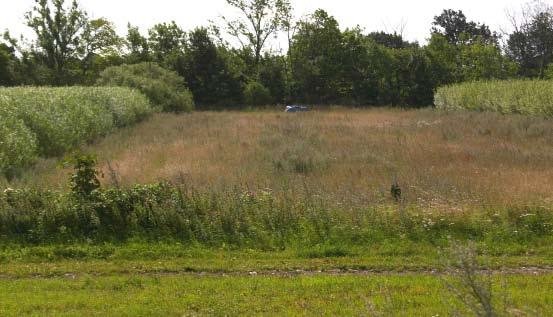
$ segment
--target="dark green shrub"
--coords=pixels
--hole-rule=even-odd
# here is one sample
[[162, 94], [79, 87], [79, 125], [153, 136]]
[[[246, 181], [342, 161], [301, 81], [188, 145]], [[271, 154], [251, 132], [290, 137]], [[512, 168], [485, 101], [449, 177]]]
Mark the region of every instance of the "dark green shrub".
[[247, 84], [244, 91], [244, 96], [246, 105], [251, 106], [265, 106], [270, 104], [274, 101], [269, 90], [259, 82], [254, 81]]
[[186, 86], [183, 78], [171, 71], [165, 69], [153, 63], [140, 63], [142, 64], [115, 66], [117, 67], [109, 67], [100, 74], [97, 84], [104, 86], [118, 86], [135, 88], [139, 90], [149, 98], [153, 105], [159, 107], [166, 112], [181, 112], [192, 111], [194, 107], [193, 96]]
[[71, 175], [70, 182], [72, 192], [78, 197], [84, 198], [88, 198], [92, 195], [93, 191], [100, 188], [100, 182], [98, 178], [99, 173], [96, 169], [96, 159], [90, 155], [76, 155], [70, 158], [67, 163], [73, 164], [74, 174]]

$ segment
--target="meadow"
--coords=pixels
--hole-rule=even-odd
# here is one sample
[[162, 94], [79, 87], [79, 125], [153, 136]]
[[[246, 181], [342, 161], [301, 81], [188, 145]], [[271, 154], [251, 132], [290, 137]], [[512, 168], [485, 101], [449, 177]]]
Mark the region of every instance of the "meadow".
[[[81, 6], [79, 0], [36, 0], [20, 18], [28, 32], [19, 38], [15, 25], [0, 38], [0, 316], [473, 316], [482, 317], [553, 316], [553, 40], [553, 7], [540, 0], [505, 10], [513, 33], [499, 32], [453, 8], [435, 12], [424, 41], [411, 41], [402, 35], [414, 31], [398, 24], [397, 31], [366, 30], [363, 25], [346, 29], [326, 8], [298, 14], [292, 0], [224, 0], [216, 8], [229, 14], [200, 10], [190, 1], [174, 1], [158, 8], [195, 16], [196, 28], [184, 29], [176, 21], [152, 23], [148, 29], [129, 21], [141, 7], [159, 18], [144, 0], [125, 12], [126, 34], [112, 4], [108, 15], [88, 10], [101, 4]], [[308, 106], [311, 112], [283, 113], [286, 105]], [[383, 4], [371, 4], [371, 12], [384, 16]], [[359, 3], [343, 3], [340, 8], [359, 7]], [[419, 3], [416, 10], [435, 10]]]
[[[455, 250], [472, 244], [470, 257], [478, 289], [493, 294], [489, 301], [497, 315], [533, 316], [550, 314], [551, 301], [553, 197], [552, 153], [553, 123], [544, 118], [483, 112], [385, 109], [358, 110], [332, 107], [305, 114], [286, 114], [273, 111], [158, 114], [136, 125], [125, 127], [80, 149], [96, 156], [101, 188], [85, 196], [76, 193], [72, 166], [59, 165], [59, 158], [40, 158], [34, 166], [14, 180], [1, 179], [2, 187], [10, 189], [0, 194], [0, 280], [3, 315], [90, 315], [108, 313], [119, 315], [251, 315], [396, 315], [477, 314], [484, 304], [466, 304], [472, 290], [461, 277], [466, 268], [455, 261]], [[399, 196], [390, 193], [394, 184], [402, 190]], [[30, 289], [43, 295], [29, 297]]]
[[[253, 192], [267, 190], [276, 195], [289, 194], [314, 197], [332, 204], [346, 207], [379, 205], [394, 202], [389, 191], [395, 179], [402, 189], [402, 201], [406, 204], [453, 212], [480, 206], [547, 205], [552, 202], [553, 176], [553, 124], [547, 119], [517, 115], [504, 115], [493, 113], [379, 109], [371, 110], [338, 109], [295, 115], [271, 112], [202, 112], [182, 115], [158, 114], [146, 122], [118, 131], [85, 150], [97, 155], [104, 185], [110, 186], [116, 183], [122, 186], [154, 183], [164, 180], [186, 184], [190, 188], [205, 192], [224, 192], [230, 189]], [[70, 168], [60, 168], [55, 159], [40, 160], [36, 166], [13, 183], [13, 187], [66, 188]]]

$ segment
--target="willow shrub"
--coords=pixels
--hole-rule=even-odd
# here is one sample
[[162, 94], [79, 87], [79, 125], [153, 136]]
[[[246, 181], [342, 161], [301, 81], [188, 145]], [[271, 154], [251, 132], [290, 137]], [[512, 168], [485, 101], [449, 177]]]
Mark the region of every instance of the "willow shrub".
[[42, 87], [20, 87], [16, 88], [0, 88], [0, 173], [8, 176], [15, 170], [29, 166], [38, 155], [47, 157], [61, 155], [74, 148], [103, 136], [117, 128], [129, 125], [145, 118], [151, 114], [153, 110], [147, 98], [137, 91], [126, 88], [81, 87], [48, 88]]
[[438, 109], [449, 110], [461, 110], [463, 109], [481, 111], [492, 111], [507, 114], [513, 114], [536, 115], [546, 117], [553, 117], [553, 81], [537, 80], [507, 80], [503, 81], [492, 81], [470, 82], [454, 85], [439, 88], [435, 96], [435, 104]]
[[99, 78], [97, 84], [101, 86], [116, 86], [136, 88], [146, 95], [154, 106], [161, 108], [164, 112], [183, 112], [192, 111], [194, 107], [194, 103], [192, 94], [186, 86], [183, 78], [176, 73], [165, 69], [153, 63], [140, 63], [142, 64], [116, 66], [108, 68], [101, 73]]
[[35, 160], [37, 153], [37, 145], [36, 138], [29, 128], [24, 125], [23, 121], [7, 111], [0, 114], [0, 174], [4, 174], [8, 177], [12, 177], [17, 173], [19, 169], [30, 164]]

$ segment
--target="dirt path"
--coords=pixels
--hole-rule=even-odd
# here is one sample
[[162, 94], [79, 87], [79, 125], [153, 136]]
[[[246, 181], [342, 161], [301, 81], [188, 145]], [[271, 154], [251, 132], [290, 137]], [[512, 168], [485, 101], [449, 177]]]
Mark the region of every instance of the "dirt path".
[[[320, 276], [380, 276], [393, 275], [397, 276], [418, 275], [437, 275], [442, 276], [449, 275], [453, 275], [456, 271], [439, 269], [433, 270], [424, 269], [418, 270], [358, 270], [350, 269], [344, 270], [338, 269], [309, 271], [311, 270], [278, 270], [256, 271], [237, 271], [233, 272], [199, 271], [185, 269], [183, 270], [167, 270], [136, 272], [88, 272], [84, 273], [74, 272], [46, 274], [31, 274], [23, 276], [16, 276], [5, 274], [0, 274], [0, 280], [44, 279], [54, 279], [58, 278], [73, 279], [84, 277], [131, 276], [155, 277], [170, 276], [218, 277], [282, 277], [284, 278]], [[479, 273], [483, 274], [490, 273], [493, 275], [546, 275], [553, 274], [553, 267], [521, 267], [519, 268], [510, 268], [487, 270], [480, 270]]]

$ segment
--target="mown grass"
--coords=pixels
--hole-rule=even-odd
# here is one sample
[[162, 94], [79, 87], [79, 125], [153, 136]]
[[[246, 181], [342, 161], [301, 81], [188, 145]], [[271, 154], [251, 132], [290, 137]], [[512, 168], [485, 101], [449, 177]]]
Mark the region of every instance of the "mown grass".
[[[459, 304], [445, 288], [439, 277], [423, 274], [356, 276], [336, 276], [328, 275], [284, 277], [250, 276], [196, 276], [182, 275], [136, 276], [130, 275], [101, 277], [89, 276], [40, 279], [0, 280], [0, 315], [5, 316], [94, 316], [99, 315], [122, 316], [191, 316], [200, 315], [223, 316], [265, 315], [274, 316], [357, 316], [361, 315], [380, 316], [445, 316], [457, 311], [462, 315], [468, 315], [466, 308]], [[528, 276], [520, 275], [495, 276], [495, 291], [499, 294], [493, 301], [505, 312], [516, 316], [551, 315], [553, 304], [553, 275]]]
[[[86, 274], [100, 276], [120, 274], [180, 274], [185, 273], [234, 274], [284, 272], [306, 271], [311, 272], [354, 271], [399, 273], [440, 271], [448, 271], [449, 246], [439, 247], [429, 244], [404, 241], [389, 241], [368, 246], [299, 246], [280, 251], [264, 251], [252, 249], [208, 248], [201, 246], [187, 246], [177, 243], [136, 242], [132, 243], [91, 245], [85, 244], [32, 246], [5, 245], [0, 252], [0, 277], [9, 278], [50, 277], [60, 277], [68, 274], [80, 276]], [[478, 258], [483, 269], [516, 271], [523, 267], [549, 271], [553, 269], [553, 255], [548, 240], [538, 244], [517, 246], [501, 244], [492, 250], [488, 245], [478, 243]]]

